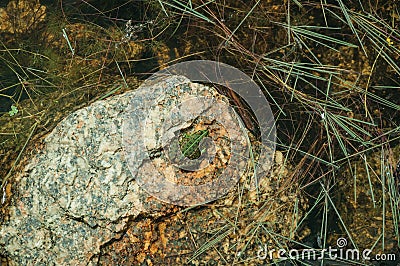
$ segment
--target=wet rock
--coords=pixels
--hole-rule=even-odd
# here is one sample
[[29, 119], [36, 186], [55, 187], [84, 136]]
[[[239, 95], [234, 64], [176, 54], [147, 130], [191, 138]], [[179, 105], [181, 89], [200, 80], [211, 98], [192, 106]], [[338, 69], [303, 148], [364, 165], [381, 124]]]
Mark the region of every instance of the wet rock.
[[18, 1], [10, 1], [6, 8], [0, 8], [0, 32], [19, 33], [24, 33], [33, 30], [37, 27], [39, 23], [43, 22], [46, 16], [46, 7], [40, 4], [38, 0], [20, 0]]

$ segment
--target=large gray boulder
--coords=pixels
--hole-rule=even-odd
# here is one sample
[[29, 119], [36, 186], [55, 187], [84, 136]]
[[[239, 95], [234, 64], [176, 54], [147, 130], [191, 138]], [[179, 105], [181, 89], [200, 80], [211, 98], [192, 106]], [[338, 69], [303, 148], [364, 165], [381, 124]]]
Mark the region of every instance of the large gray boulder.
[[[127, 108], [141, 110], [154, 117], [157, 121], [170, 113], [180, 100], [199, 96], [214, 97], [227, 103], [226, 98], [218, 94], [214, 88], [192, 83], [184, 77], [171, 76], [149, 83], [139, 89], [96, 102], [69, 115], [44, 139], [44, 146], [15, 178], [16, 189], [9, 203], [9, 215], [4, 220], [0, 230], [0, 252], [9, 259], [11, 265], [93, 265], [97, 263], [101, 247], [121, 236], [130, 222], [138, 217], [159, 217], [173, 210], [175, 206], [157, 200], [141, 188], [136, 181], [136, 175], [141, 174], [140, 167], [146, 167], [147, 157], [136, 154], [135, 161], [128, 157], [129, 167], [126, 162], [126, 155], [133, 156], [132, 152], [124, 153], [124, 148], [134, 149], [133, 142], [140, 146], [135, 138], [142, 139], [145, 131], [148, 150], [159, 150], [163, 142], [157, 134], [161, 129], [151, 124], [143, 131], [140, 118], [126, 122]], [[216, 148], [218, 155], [212, 169], [204, 170], [203, 176], [210, 176], [211, 172], [227, 163], [231, 152], [223, 147], [230, 146], [222, 139]], [[162, 176], [168, 174], [176, 178], [183, 170], [172, 170], [165, 162], [166, 157], [157, 156], [155, 166], [160, 167]], [[165, 130], [178, 131], [190, 126], [188, 122]], [[246, 163], [239, 160], [234, 171], [246, 168]], [[228, 183], [221, 182], [223, 189], [214, 196], [227, 192]], [[207, 105], [193, 106], [202, 113], [201, 108], [210, 109]], [[246, 142], [239, 138], [240, 144], [245, 152]], [[149, 104], [154, 107], [161, 106], [164, 108], [146, 109]], [[207, 121], [209, 126], [215, 125], [216, 121]], [[130, 132], [123, 132], [123, 127]], [[239, 127], [236, 131], [244, 130]]]

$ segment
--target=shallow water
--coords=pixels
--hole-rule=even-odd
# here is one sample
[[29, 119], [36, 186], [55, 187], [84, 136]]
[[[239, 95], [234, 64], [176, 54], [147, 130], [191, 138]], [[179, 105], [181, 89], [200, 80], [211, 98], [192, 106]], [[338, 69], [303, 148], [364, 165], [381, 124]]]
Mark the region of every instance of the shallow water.
[[[269, 90], [268, 97], [277, 117], [278, 146], [298, 173], [293, 176], [293, 182], [298, 182], [309, 197], [311, 207], [321, 191], [320, 179], [325, 186], [334, 186], [329, 194], [346, 224], [355, 228], [377, 224], [382, 215], [382, 209], [370, 207], [372, 194], [380, 195], [379, 174], [375, 183], [365, 178], [369, 174], [380, 171], [380, 148], [385, 149], [385, 165], [390, 168], [399, 160], [399, 131], [400, 77], [378, 54], [370, 43], [366, 47], [370, 56], [366, 57], [360, 49], [351, 48], [324, 40], [309, 43], [295, 31], [289, 38], [286, 29], [278, 23], [288, 23], [286, 15], [288, 7], [268, 2], [262, 3], [252, 16], [246, 17], [253, 5], [235, 1], [228, 1], [223, 5], [211, 6], [219, 19], [215, 25], [204, 23], [196, 12], [182, 17], [177, 10], [167, 9], [173, 15], [160, 19], [164, 12], [157, 3], [149, 6], [146, 2], [124, 1], [64, 1], [61, 9], [51, 1], [40, 1], [47, 6], [45, 21], [31, 24], [31, 30], [20, 33], [1, 32], [5, 49], [0, 53], [0, 84], [1, 92], [0, 99], [1, 129], [0, 141], [1, 175], [5, 176], [25, 143], [32, 127], [32, 121], [40, 121], [38, 132], [47, 132], [61, 119], [74, 110], [111, 91], [115, 84], [135, 83], [136, 78], [142, 79], [172, 60], [207, 59], [219, 60], [234, 65], [261, 80]], [[351, 155], [366, 148], [341, 128], [345, 144], [335, 143], [332, 151], [327, 145], [329, 141], [324, 130], [322, 114], [326, 107], [308, 105], [297, 97], [303, 96], [323, 100], [329, 87], [329, 96], [352, 110], [345, 112], [332, 107], [331, 113], [377, 124], [373, 126], [362, 123], [357, 124], [361, 129], [351, 127], [366, 141], [373, 140], [378, 151], [368, 151], [364, 153], [371, 162], [368, 174], [364, 171], [366, 163], [357, 156], [351, 157], [351, 169], [345, 160], [340, 161], [338, 171], [320, 161], [330, 161], [330, 155], [334, 155], [334, 161], [343, 158], [342, 145], [346, 145], [346, 151]], [[334, 245], [337, 238], [346, 234], [346, 229], [331, 206], [327, 207], [329, 215], [324, 217], [324, 205], [322, 201], [310, 214], [304, 227], [311, 230], [301, 241], [317, 248], [324, 237], [321, 231], [327, 231], [325, 240]], [[317, 2], [303, 7], [308, 11], [303, 11], [291, 2], [292, 25], [325, 26], [325, 19]], [[328, 16], [329, 26], [335, 29], [317, 31], [336, 39], [358, 45], [358, 40], [343, 23]], [[361, 90], [374, 93], [366, 104], [370, 111], [366, 116], [363, 104], [364, 93], [357, 93], [345, 86], [345, 82], [359, 86]], [[364, 231], [360, 237], [360, 243], [369, 245], [382, 229], [375, 225], [375, 234], [370, 239]], [[318, 69], [317, 61], [325, 66], [337, 66], [334, 72], [326, 74]], [[230, 34], [220, 23], [235, 32], [236, 42], [224, 43]], [[7, 114], [13, 103], [21, 111], [14, 118]], [[286, 81], [296, 91], [286, 91], [279, 78]], [[259, 60], [272, 74], [267, 75], [255, 60]], [[356, 212], [357, 208], [372, 217], [367, 218]], [[353, 201], [355, 191], [361, 195], [358, 201]], [[394, 62], [398, 62], [398, 53], [392, 52]], [[322, 160], [305, 157], [306, 152]], [[295, 63], [301, 63], [303, 68], [294, 68]], [[394, 46], [399, 40], [393, 34]], [[390, 143], [379, 146], [379, 140]], [[331, 138], [335, 137], [334, 130], [330, 129]], [[391, 219], [390, 213], [382, 216]], [[391, 250], [397, 250], [394, 243]], [[63, 28], [67, 35], [63, 36]]]

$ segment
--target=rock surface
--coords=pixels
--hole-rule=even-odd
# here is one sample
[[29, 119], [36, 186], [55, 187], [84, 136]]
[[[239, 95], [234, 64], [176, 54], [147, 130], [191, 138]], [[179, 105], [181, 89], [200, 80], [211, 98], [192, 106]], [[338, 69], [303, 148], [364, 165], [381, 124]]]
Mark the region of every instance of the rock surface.
[[[189, 99], [204, 97], [217, 99], [220, 103], [229, 102], [213, 88], [193, 83], [184, 77], [170, 76], [148, 82], [139, 89], [96, 102], [75, 112], [63, 120], [43, 141], [43, 145], [19, 174], [15, 177], [13, 195], [7, 199], [8, 213], [0, 225], [0, 255], [7, 257], [9, 265], [176, 265], [188, 263], [217, 263], [222, 255], [227, 262], [258, 266], [261, 261], [255, 255], [263, 243], [280, 248], [282, 239], [292, 238], [307, 205], [297, 186], [289, 182], [291, 173], [279, 151], [275, 157], [275, 165], [268, 177], [261, 180], [258, 191], [252, 189], [252, 161], [246, 158], [246, 146], [250, 141], [239, 137], [227, 140], [226, 135], [249, 133], [239, 126], [233, 130], [228, 128], [220, 118], [205, 117], [208, 111], [224, 117], [231, 111], [213, 109], [214, 102], [194, 102]], [[228, 175], [237, 174], [241, 181], [226, 196], [204, 206], [184, 209], [158, 200], [155, 197], [176, 203], [188, 197], [188, 204], [202, 195], [193, 193], [182, 198], [183, 189], [175, 193], [150, 195], [138, 185], [148, 177], [153, 182], [146, 188], [152, 192], [163, 191], [166, 180], [182, 186], [192, 185], [205, 187], [225, 170], [236, 154], [240, 157]], [[213, 140], [214, 157], [203, 160], [204, 149], [208, 153], [209, 145], [199, 142], [202, 152], [195, 165], [196, 171], [187, 170], [188, 161], [174, 168], [181, 161], [170, 158], [180, 153], [172, 143], [166, 150], [164, 144], [174, 139], [179, 147], [178, 132], [185, 132], [185, 136], [204, 130], [208, 131], [207, 138]], [[220, 181], [221, 190], [213, 190], [216, 196], [220, 196], [229, 190], [229, 186], [236, 183], [237, 178], [227, 182]], [[165, 180], [159, 180], [145, 172], [152, 164]], [[185, 122], [187, 110], [193, 110], [194, 117]], [[257, 151], [257, 144], [253, 139], [252, 144]], [[235, 148], [232, 142], [236, 143], [242, 150]], [[178, 118], [167, 122], [167, 117]], [[269, 232], [277, 232], [278, 238]], [[143, 118], [150, 118], [147, 124]]]
[[[126, 165], [122, 137], [122, 126], [126, 108], [134, 103], [154, 102], [155, 96], [161, 94], [174, 95], [196, 93], [218, 96], [214, 89], [197, 84], [191, 84], [187, 78], [172, 76], [140, 89], [97, 102], [72, 114], [62, 121], [44, 140], [44, 148], [39, 151], [16, 179], [17, 188], [9, 204], [9, 215], [4, 221], [0, 231], [0, 243], [11, 264], [19, 265], [60, 264], [77, 265], [96, 264], [101, 247], [116, 238], [126, 229], [129, 222], [140, 216], [156, 218], [166, 214], [177, 208], [172, 205], [164, 204], [154, 199], [140, 188]], [[132, 132], [129, 136], [142, 133], [138, 125], [130, 124]], [[163, 102], [165, 107], [173, 102]], [[153, 148], [162, 144], [159, 140]], [[169, 108], [163, 108], [164, 112], [169, 112]]]
[[46, 7], [40, 4], [38, 0], [22, 0], [18, 1], [11, 1], [8, 3], [6, 8], [0, 8], [0, 32], [19, 33], [25, 33], [29, 31], [34, 30], [40, 22], [43, 22], [46, 16]]

